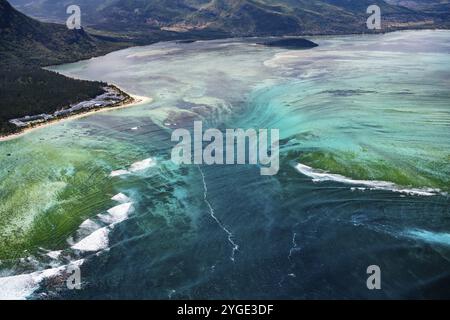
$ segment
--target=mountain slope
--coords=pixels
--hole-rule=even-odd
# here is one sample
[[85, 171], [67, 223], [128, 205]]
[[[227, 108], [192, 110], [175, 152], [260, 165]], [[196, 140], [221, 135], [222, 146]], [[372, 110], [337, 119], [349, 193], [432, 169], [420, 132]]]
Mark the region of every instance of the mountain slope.
[[447, 28], [450, 27], [450, 0], [385, 0], [389, 3], [394, 5], [401, 6], [415, 10], [420, 11], [429, 16], [433, 18], [435, 22], [438, 26], [442, 26]]
[[41, 66], [73, 61], [112, 51], [125, 45], [118, 43], [109, 43], [95, 38], [80, 30], [72, 31], [61, 25], [42, 23], [29, 18], [13, 9], [6, 0], [0, 0], [0, 135], [13, 132], [17, 129], [7, 121], [12, 118], [52, 111], [73, 103], [85, 100], [103, 93], [104, 83], [75, 80], [41, 69]]
[[[326, 34], [367, 32], [366, 21], [368, 15], [365, 10], [371, 5], [376, 4], [381, 6], [385, 27], [389, 29], [392, 25], [402, 23], [414, 23], [420, 25], [420, 22], [433, 20], [432, 14], [405, 7], [394, 2], [388, 3], [382, 0], [225, 0], [82, 0], [79, 4], [82, 10], [84, 23], [95, 28], [118, 31], [123, 30], [135, 32], [146, 32], [158, 30], [167, 30], [180, 32], [205, 31], [216, 31], [235, 36], [295, 34]], [[37, 16], [45, 16], [49, 19], [66, 19], [65, 6], [69, 4], [67, 0], [13, 0], [20, 9], [29, 12], [33, 11]]]
[[90, 57], [94, 55], [99, 55], [124, 46], [125, 44], [105, 42], [89, 35], [83, 29], [79, 30], [69, 30], [63, 25], [48, 23], [44, 23], [31, 19], [12, 8], [6, 0], [0, 0], [0, 64], [10, 64], [10, 60], [17, 60], [23, 63], [39, 65], [48, 65], [77, 60]]
[[427, 10], [433, 8], [431, 7], [439, 6], [445, 4], [449, 4], [449, 0], [386, 0], [387, 3], [394, 5], [401, 6], [413, 9], [420, 10]]

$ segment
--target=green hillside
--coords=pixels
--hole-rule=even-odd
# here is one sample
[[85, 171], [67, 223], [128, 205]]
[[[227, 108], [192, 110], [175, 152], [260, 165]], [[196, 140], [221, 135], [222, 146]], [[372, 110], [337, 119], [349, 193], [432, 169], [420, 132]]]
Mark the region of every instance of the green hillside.
[[[214, 32], [232, 36], [324, 34], [356, 33], [367, 32], [366, 23], [368, 6], [375, 4], [380, 6], [382, 11], [385, 31], [400, 28], [401, 24], [407, 28], [414, 24], [417, 27], [430, 27], [430, 20], [433, 26], [442, 26], [447, 22], [440, 19], [438, 13], [421, 8], [409, 8], [390, 0], [285, 0], [90, 0], [80, 0], [79, 4], [83, 14], [83, 23], [92, 28], [117, 32], [148, 34], [166, 31], [172, 31], [181, 33], [198, 32], [209, 33]], [[64, 21], [67, 17], [65, 10], [68, 0], [12, 0], [20, 9], [46, 19]]]
[[125, 46], [125, 44], [108, 42], [92, 37], [82, 30], [69, 30], [62, 25], [42, 23], [27, 17], [12, 8], [6, 0], [0, 0], [0, 135], [2, 135], [16, 131], [16, 127], [8, 123], [11, 118], [53, 111], [67, 105], [99, 95], [103, 92], [104, 83], [74, 80], [40, 68], [43, 66], [74, 61], [106, 53]]

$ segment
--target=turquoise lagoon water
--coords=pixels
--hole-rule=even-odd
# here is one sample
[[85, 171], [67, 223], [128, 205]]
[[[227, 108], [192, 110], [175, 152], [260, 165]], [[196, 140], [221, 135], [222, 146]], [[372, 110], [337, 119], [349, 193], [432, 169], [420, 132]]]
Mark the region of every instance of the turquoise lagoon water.
[[[412, 31], [373, 36], [314, 37], [320, 47], [303, 52], [259, 46], [256, 39], [235, 39], [184, 44], [172, 42], [128, 49], [86, 61], [51, 68], [71, 77], [111, 82], [136, 95], [151, 97], [154, 101], [131, 108], [102, 113], [46, 127], [15, 140], [0, 143], [0, 280], [1, 296], [36, 299], [59, 298], [110, 298], [205, 299], [394, 298], [450, 297], [450, 106], [450, 31]], [[280, 128], [281, 142], [281, 171], [274, 177], [260, 177], [258, 166], [177, 166], [170, 161], [172, 129], [190, 128], [195, 120], [202, 120], [206, 126], [220, 128]], [[80, 265], [82, 276], [82, 290], [70, 291], [56, 278], [70, 262]], [[382, 271], [382, 291], [371, 291], [366, 288], [366, 268], [378, 264]]]

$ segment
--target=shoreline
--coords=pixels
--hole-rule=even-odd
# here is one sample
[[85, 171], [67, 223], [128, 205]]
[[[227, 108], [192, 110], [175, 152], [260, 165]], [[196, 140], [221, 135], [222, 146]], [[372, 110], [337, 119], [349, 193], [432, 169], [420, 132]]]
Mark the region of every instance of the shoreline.
[[[106, 112], [126, 108], [145, 103], [151, 103], [154, 99], [150, 97], [132, 95], [127, 93], [118, 86], [113, 84], [110, 84], [125, 94], [132, 99], [132, 101], [123, 103], [122, 102], [115, 106], [107, 107], [74, 114], [69, 116], [42, 122], [23, 129], [19, 132], [11, 134], [0, 136], [0, 143], [3, 142], [13, 140], [21, 137], [33, 131], [55, 124], [90, 116], [102, 112]], [[248, 39], [267, 38], [288, 38], [292, 37], [296, 38], [313, 37], [345, 36], [370, 35], [380, 35], [398, 32], [431, 31], [449, 31], [450, 29], [444, 28], [400, 28], [400, 29], [369, 33], [347, 33], [325, 34], [320, 33], [316, 34], [287, 35], [281, 36], [261, 36], [223, 37], [207, 39], [192, 39], [193, 42], [202, 41], [228, 40], [235, 39], [239, 39], [243, 40]], [[105, 56], [111, 53], [137, 47], [144, 47], [166, 42], [181, 41], [174, 39], [169, 40], [162, 40], [147, 44], [126, 46], [126, 47], [99, 55], [95, 55], [89, 58], [78, 60], [61, 64], [69, 64], [82, 61], [86, 61]], [[46, 70], [51, 66], [41, 67]], [[57, 71], [49, 70], [55, 72]]]
[[[98, 113], [113, 111], [131, 107], [139, 105], [146, 103], [151, 103], [154, 99], [150, 97], [127, 94], [129, 98], [125, 100], [114, 106], [110, 106], [108, 107], [95, 109], [84, 112], [77, 113], [64, 117], [47, 121], [25, 128], [19, 132], [4, 136], [0, 136], [0, 143], [8, 141], [17, 139], [37, 130], [57, 124], [91, 116]], [[124, 92], [122, 89], [115, 85], [120, 91]], [[131, 99], [131, 101], [126, 101]]]
[[[431, 28], [425, 27], [427, 28], [401, 28], [393, 30], [382, 30], [378, 32], [374, 32], [334, 33], [313, 33], [297, 34], [275, 35], [253, 35], [239, 36], [225, 35], [222, 37], [202, 38], [184, 39], [165, 39], [142, 44], [132, 43], [116, 50], [108, 51], [105, 53], [94, 55], [88, 58], [84, 58], [73, 61], [68, 61], [53, 65], [49, 65], [41, 66], [42, 69], [48, 70], [54, 72], [58, 72], [47, 68], [55, 66], [76, 63], [84, 61], [87, 61], [98, 58], [103, 57], [112, 53], [133, 48], [141, 48], [163, 43], [175, 42], [188, 40], [193, 43], [198, 42], [206, 41], [229, 40], [239, 39], [244, 40], [248, 39], [269, 38], [291, 38], [318, 37], [347, 36], [355, 36], [359, 35], [363, 36], [368, 35], [380, 35], [398, 32], [419, 31], [450, 31], [450, 28], [440, 27]], [[86, 29], [90, 35], [89, 28]]]

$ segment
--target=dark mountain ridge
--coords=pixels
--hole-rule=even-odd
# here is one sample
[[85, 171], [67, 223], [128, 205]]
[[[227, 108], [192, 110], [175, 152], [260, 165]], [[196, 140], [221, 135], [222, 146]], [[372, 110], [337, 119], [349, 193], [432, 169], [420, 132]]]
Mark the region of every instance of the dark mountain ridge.
[[125, 43], [120, 43], [106, 42], [88, 34], [83, 29], [77, 30], [68, 30], [65, 25], [50, 23], [43, 23], [29, 18], [16, 10], [5, 0], [0, 0], [0, 64], [5, 65], [10, 65], [13, 59], [22, 63], [42, 66], [80, 60], [109, 52], [117, 48], [125, 47]]
[[54, 111], [65, 106], [94, 97], [104, 92], [105, 83], [76, 80], [65, 77], [56, 73], [41, 69], [42, 66], [75, 61], [106, 53], [126, 46], [126, 44], [115, 42], [106, 42], [88, 34], [83, 30], [68, 30], [66, 26], [36, 21], [15, 10], [6, 0], [0, 0], [0, 135], [16, 132], [18, 128], [8, 122], [12, 118]]
[[[146, 33], [160, 31], [171, 31], [182, 33], [197, 31], [222, 33], [231, 36], [326, 34], [359, 33], [366, 32], [367, 8], [374, 4], [381, 7], [385, 31], [414, 27], [444, 27], [449, 23], [436, 12], [427, 11], [424, 7], [409, 7], [402, 5], [402, 1], [389, 0], [225, 0], [79, 0], [84, 22], [89, 27], [105, 30]], [[65, 9], [70, 2], [66, 0], [13, 0], [14, 4], [25, 12], [49, 19], [64, 21], [67, 17]]]
[[[0, 0], [0, 134], [14, 129], [7, 123], [8, 119], [34, 111], [50, 111], [101, 92], [102, 83], [72, 80], [39, 68], [44, 66], [81, 60], [136, 44], [148, 44], [165, 40], [208, 39], [225, 37], [321, 34], [367, 33], [366, 21], [368, 17], [366, 10], [371, 5], [376, 4], [382, 9], [383, 27], [382, 32], [400, 29], [440, 27], [445, 28], [449, 26], [449, 1], [427, 0], [413, 0], [409, 1], [395, 0], [280, 0], [78, 0], [77, 4], [81, 7], [83, 30], [68, 30], [64, 24], [44, 23], [30, 18], [14, 9], [6, 0]], [[49, 21], [65, 22], [68, 17], [65, 9], [74, 2], [68, 0], [11, 0], [16, 7], [28, 14]]]

